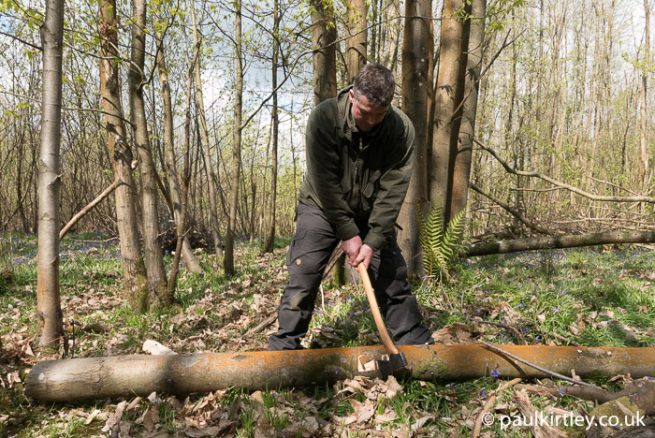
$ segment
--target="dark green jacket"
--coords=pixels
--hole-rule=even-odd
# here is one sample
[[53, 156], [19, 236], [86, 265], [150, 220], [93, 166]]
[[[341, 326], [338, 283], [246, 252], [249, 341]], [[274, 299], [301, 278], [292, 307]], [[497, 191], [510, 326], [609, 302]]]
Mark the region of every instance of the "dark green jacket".
[[361, 233], [357, 223], [369, 227], [364, 242], [374, 249], [380, 249], [391, 234], [406, 193], [410, 178], [415, 135], [412, 123], [404, 113], [392, 105], [381, 123], [368, 133], [359, 132], [350, 113], [351, 104], [348, 98], [349, 88], [340, 92], [337, 97], [323, 101], [311, 112], [306, 129], [306, 150], [307, 172], [300, 191], [299, 202], [320, 208], [335, 228], [337, 237], [341, 240], [346, 240]]

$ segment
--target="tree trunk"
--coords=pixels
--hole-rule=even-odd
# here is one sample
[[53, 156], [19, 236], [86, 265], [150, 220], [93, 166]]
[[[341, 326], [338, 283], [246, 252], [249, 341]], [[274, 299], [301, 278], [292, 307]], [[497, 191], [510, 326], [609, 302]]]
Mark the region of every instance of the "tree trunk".
[[118, 64], [119, 54], [117, 50], [118, 44], [116, 9], [115, 0], [101, 0], [99, 16], [100, 50], [100, 77], [103, 117], [106, 130], [106, 144], [116, 178], [121, 181], [115, 192], [116, 212], [121, 254], [123, 261], [125, 287], [128, 301], [134, 310], [142, 312], [147, 308], [148, 293], [145, 267], [141, 253], [135, 204], [134, 185], [131, 166], [132, 160], [132, 151], [126, 141], [123, 113], [120, 95], [120, 82]]
[[336, 67], [336, 46], [337, 32], [334, 14], [334, 6], [331, 0], [326, 1], [320, 0], [311, 0], [312, 10], [314, 11], [312, 15], [312, 36], [313, 58], [313, 76], [314, 106], [326, 99], [337, 96]]
[[433, 58], [433, 41], [434, 33], [430, 0], [407, 0], [405, 4], [405, 31], [403, 40], [402, 67], [402, 109], [413, 122], [416, 134], [413, 171], [406, 198], [398, 218], [401, 229], [398, 234], [398, 242], [407, 263], [409, 275], [419, 274], [421, 264], [416, 213], [419, 206], [427, 201], [428, 185], [428, 146], [430, 142], [430, 109], [433, 104], [432, 84]]
[[647, 193], [648, 189], [649, 156], [648, 145], [648, 123], [647, 96], [647, 81], [651, 63], [650, 62], [650, 0], [643, 0], [645, 18], [644, 27], [644, 44], [643, 48], [644, 52], [643, 57], [640, 97], [640, 125], [639, 129], [640, 147], [640, 157], [638, 171], [639, 183], [641, 187], [641, 193]]
[[466, 74], [462, 117], [458, 135], [458, 149], [454, 159], [454, 168], [452, 180], [452, 191], [450, 205], [450, 217], [453, 217], [461, 211], [465, 210], [467, 203], [471, 170], [473, 143], [475, 128], [479, 83], [482, 66], [484, 39], [484, 31], [486, 11], [486, 0], [471, 0], [470, 9], [466, 25], [468, 29], [468, 47], [466, 59]]
[[349, 0], [347, 4], [348, 10], [348, 25], [349, 33], [347, 54], [346, 55], [347, 65], [348, 83], [352, 83], [356, 75], [366, 62], [366, 58], [367, 52], [366, 48], [367, 44], [367, 7], [366, 0]]
[[651, 243], [655, 242], [655, 231], [645, 231], [641, 232], [629, 231], [610, 231], [583, 235], [572, 235], [541, 237], [530, 238], [526, 239], [485, 242], [478, 243], [471, 246], [466, 253], [467, 256], [475, 256], [508, 253], [532, 250], [554, 249], [613, 244], [644, 243]]
[[278, 161], [278, 135], [279, 131], [278, 98], [277, 91], [278, 81], [277, 72], [278, 68], [279, 48], [279, 27], [281, 19], [279, 9], [279, 0], [274, 0], [273, 19], [273, 51], [271, 77], [273, 94], [272, 98], [271, 121], [272, 126], [271, 133], [271, 183], [268, 209], [263, 247], [264, 252], [273, 252], [276, 229], [275, 225], [276, 217], [277, 183]]
[[464, 81], [466, 58], [464, 50], [466, 37], [463, 20], [458, 16], [464, 5], [463, 0], [444, 0], [442, 14], [441, 35], [439, 65], [436, 88], [435, 105], [434, 133], [429, 173], [429, 198], [432, 204], [443, 208], [444, 214], [444, 224], [448, 224], [450, 216], [451, 189], [454, 160], [457, 150], [457, 140], [459, 130]]
[[64, 0], [47, 0], [45, 20], [41, 29], [41, 36], [43, 47], [43, 75], [41, 137], [38, 172], [38, 207], [37, 306], [39, 337], [39, 347], [57, 351], [63, 331], [62, 312], [60, 302], [59, 279], [59, 200], [61, 184], [60, 165], [62, 74]]
[[230, 195], [228, 221], [225, 243], [224, 271], [227, 276], [231, 276], [235, 274], [234, 254], [234, 234], [237, 217], [238, 199], [241, 164], [242, 110], [243, 79], [242, 38], [241, 9], [241, 0], [237, 0], [235, 6], [235, 31], [234, 35], [235, 43], [235, 94], [233, 135], [232, 174], [232, 191]]
[[150, 293], [147, 306], [154, 308], [167, 306], [173, 303], [173, 294], [168, 291], [160, 235], [158, 208], [158, 191], [156, 170], [152, 156], [151, 146], [149, 137], [143, 92], [145, 81], [144, 71], [145, 65], [146, 36], [145, 32], [146, 20], [146, 0], [133, 0], [132, 35], [131, 60], [129, 71], [129, 92], [130, 112], [136, 146], [139, 159], [139, 171], [141, 186], [141, 199], [143, 227], [143, 238], [148, 286]]
[[182, 198], [180, 186], [180, 180], [175, 158], [173, 108], [172, 104], [165, 53], [165, 48], [163, 40], [158, 38], [157, 64], [161, 88], [161, 93], [163, 105], [163, 129], [164, 163], [173, 208], [171, 212], [175, 222], [176, 228], [176, 235], [183, 238], [182, 249], [182, 256], [185, 264], [188, 270], [195, 273], [202, 273], [203, 270], [193, 252], [186, 234], [187, 230], [186, 225], [181, 222], [182, 215], [182, 211], [187, 209], [186, 203], [182, 203]]
[[[364, 371], [362, 365], [372, 365], [384, 352], [383, 346], [368, 346], [304, 350], [190, 354], [155, 356], [140, 355], [99, 358], [86, 358], [41, 362], [36, 364], [26, 380], [26, 395], [42, 402], [64, 401], [134, 395], [146, 396], [153, 392], [179, 394], [213, 391], [230, 387], [237, 387], [251, 390], [269, 388], [323, 385], [359, 375], [378, 377], [378, 371]], [[535, 345], [531, 346], [500, 345], [500, 349], [548, 370], [567, 375], [572, 369], [582, 378], [631, 374], [634, 379], [655, 374], [655, 348], [556, 346]], [[447, 381], [488, 377], [493, 370], [502, 378], [544, 378], [550, 375], [492, 351], [479, 344], [452, 344], [428, 346], [397, 346], [405, 355], [414, 378], [422, 380], [436, 380]]]
[[220, 233], [220, 227], [217, 213], [218, 209], [217, 195], [218, 191], [217, 185], [218, 181], [217, 166], [215, 169], [211, 156], [207, 123], [205, 114], [204, 101], [201, 76], [201, 64], [202, 42], [197, 26], [195, 7], [191, 4], [191, 12], [193, 28], [194, 42], [194, 52], [193, 59], [196, 63], [192, 66], [194, 75], [195, 99], [197, 116], [197, 120], [199, 127], [199, 137], [202, 147], [206, 174], [208, 179], [209, 203], [209, 223], [213, 241], [215, 254], [219, 258], [223, 257], [222, 239]]

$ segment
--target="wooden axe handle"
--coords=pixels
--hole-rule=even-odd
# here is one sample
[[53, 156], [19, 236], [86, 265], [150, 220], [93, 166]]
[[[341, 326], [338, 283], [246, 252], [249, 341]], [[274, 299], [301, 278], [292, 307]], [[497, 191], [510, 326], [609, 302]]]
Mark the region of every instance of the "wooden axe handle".
[[373, 287], [372, 286], [367, 270], [363, 263], [360, 263], [357, 267], [360, 277], [365, 289], [370, 308], [382, 342], [389, 354], [399, 354], [399, 351], [390, 337], [381, 315]]

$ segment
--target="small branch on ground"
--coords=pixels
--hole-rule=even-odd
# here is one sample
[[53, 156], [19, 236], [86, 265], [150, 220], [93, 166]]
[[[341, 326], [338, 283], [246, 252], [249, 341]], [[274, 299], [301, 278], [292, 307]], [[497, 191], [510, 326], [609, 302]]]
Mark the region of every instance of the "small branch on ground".
[[596, 389], [600, 390], [600, 388], [595, 385], [574, 379], [547, 369], [538, 365], [521, 358], [498, 347], [492, 344], [482, 341], [479, 342], [487, 349], [500, 355], [513, 360], [529, 366], [551, 376], [574, 384]]
[[497, 396], [501, 394], [505, 390], [521, 382], [521, 378], [516, 378], [510, 381], [501, 383], [498, 387], [490, 396], [487, 400], [482, 409], [479, 413], [476, 419], [472, 434], [472, 438], [479, 438], [485, 416], [494, 406], [496, 401]]

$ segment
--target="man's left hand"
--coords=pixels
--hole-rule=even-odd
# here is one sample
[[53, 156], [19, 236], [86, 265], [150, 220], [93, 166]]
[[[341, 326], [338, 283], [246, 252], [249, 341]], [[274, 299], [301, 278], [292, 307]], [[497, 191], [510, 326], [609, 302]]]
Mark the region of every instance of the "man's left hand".
[[364, 263], [364, 266], [368, 269], [373, 253], [373, 249], [369, 246], [367, 244], [363, 244], [360, 248], [359, 252], [356, 257], [353, 263], [350, 264], [354, 267], [357, 267], [360, 263]]

